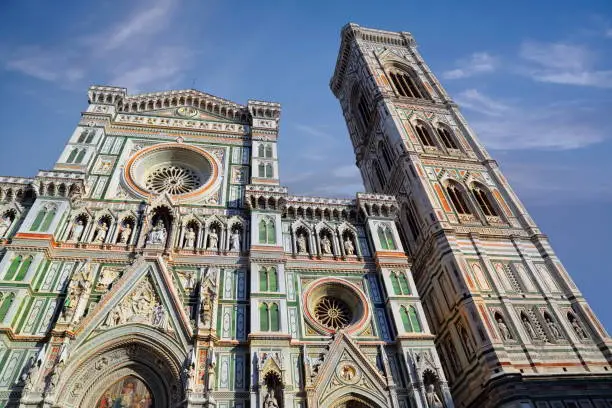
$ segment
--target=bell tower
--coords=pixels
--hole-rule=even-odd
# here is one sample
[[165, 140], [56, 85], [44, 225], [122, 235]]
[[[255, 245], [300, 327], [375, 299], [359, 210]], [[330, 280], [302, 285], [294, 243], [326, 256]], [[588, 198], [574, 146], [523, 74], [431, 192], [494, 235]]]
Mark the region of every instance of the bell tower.
[[612, 341], [553, 251], [549, 243], [505, 179], [497, 163], [487, 152], [454, 103], [422, 58], [410, 33], [381, 31], [349, 24], [342, 29], [340, 50], [330, 86], [341, 105], [364, 183], [368, 192], [395, 195], [401, 206], [399, 225], [416, 283], [456, 405], [460, 407], [610, 407], [612, 403]]

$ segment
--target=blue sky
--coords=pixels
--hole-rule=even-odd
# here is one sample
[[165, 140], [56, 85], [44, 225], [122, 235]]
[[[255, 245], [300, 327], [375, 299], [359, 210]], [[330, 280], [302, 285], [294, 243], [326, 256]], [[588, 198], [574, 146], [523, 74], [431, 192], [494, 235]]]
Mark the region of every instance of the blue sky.
[[350, 196], [363, 189], [339, 106], [328, 87], [336, 59], [341, 26], [350, 21], [369, 27], [413, 32], [421, 52], [494, 157], [544, 232], [549, 235], [555, 250], [607, 328], [612, 329], [612, 309], [608, 303], [612, 274], [607, 254], [611, 249], [612, 159], [612, 3], [608, 1], [418, 1], [273, 1], [267, 2], [174, 0], [71, 2], [7, 0], [0, 3], [0, 93], [2, 97], [0, 175], [33, 176], [38, 169], [50, 169], [85, 108], [87, 87], [93, 83], [127, 87], [129, 93], [194, 88], [243, 104], [249, 99], [273, 100], [282, 103], [280, 147], [281, 180], [293, 193], [326, 196]]

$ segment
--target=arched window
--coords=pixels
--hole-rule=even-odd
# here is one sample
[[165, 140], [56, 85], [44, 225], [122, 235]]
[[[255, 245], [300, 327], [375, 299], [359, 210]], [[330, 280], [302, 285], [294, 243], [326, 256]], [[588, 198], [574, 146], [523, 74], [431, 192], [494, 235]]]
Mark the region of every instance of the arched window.
[[278, 291], [278, 275], [276, 269], [272, 267], [273, 268], [269, 268], [268, 277], [268, 287], [269, 291], [274, 292]]
[[470, 210], [466, 203], [462, 192], [460, 188], [454, 183], [449, 183], [446, 188], [448, 194], [458, 214], [471, 214]]
[[391, 156], [387, 147], [386, 143], [382, 141], [380, 141], [378, 145], [378, 152], [379, 156], [382, 156], [384, 162], [388, 170], [391, 170], [392, 164]]
[[265, 157], [268, 158], [272, 158], [273, 156], [273, 150], [272, 145], [266, 145], [265, 150]]
[[76, 148], [74, 148], [70, 153], [66, 161], [66, 163], [72, 163], [75, 159], [78, 152], [78, 149]]
[[33, 259], [31, 255], [22, 262], [18, 272], [15, 278], [16, 281], [22, 281], [25, 277], [29, 269]]
[[374, 170], [379, 183], [381, 189], [385, 187], [386, 181], [384, 174], [381, 169], [378, 161], [374, 161]]
[[6, 274], [5, 275], [4, 280], [12, 280], [17, 272], [18, 269], [22, 262], [23, 256], [19, 255], [14, 258], [13, 259], [10, 264]]
[[258, 168], [258, 177], [263, 178], [265, 177], [265, 164], [263, 163], [259, 163]]
[[89, 144], [90, 142], [91, 144], [95, 135], [95, 131], [91, 130], [88, 133], [87, 139], [86, 139], [85, 143]]
[[38, 231], [45, 218], [47, 214], [47, 209], [45, 208], [41, 208], [38, 213], [30, 229], [32, 231]]
[[264, 144], [259, 144], [258, 149], [258, 157], [265, 157], [265, 148]]
[[0, 322], [3, 322], [14, 300], [15, 296], [15, 294], [11, 292], [4, 300], [1, 305], [0, 308]]
[[80, 151], [76, 158], [75, 163], [82, 163], [83, 160], [85, 156], [86, 152], [86, 150], [84, 149]]
[[437, 132], [446, 148], [453, 149], [458, 149], [457, 145], [450, 131], [445, 127], [440, 126], [438, 127], [437, 128]]
[[362, 133], [365, 133], [367, 130], [370, 122], [371, 116], [371, 111], [367, 100], [363, 92], [359, 89], [355, 88], [352, 95], [351, 102], [353, 116], [355, 117], [359, 128], [361, 128]]
[[414, 239], [418, 238], [420, 234], [419, 228], [418, 228], [414, 214], [409, 204], [407, 204], [405, 213], [407, 222], [410, 230]]
[[77, 143], [82, 143], [84, 142], [86, 138], [88, 133], [87, 130], [82, 130], [82, 131], [78, 138]]
[[391, 229], [387, 226], [378, 226], [378, 235], [381, 245], [384, 250], [395, 250], [396, 247]]
[[273, 168], [272, 164], [268, 163], [265, 167], [265, 177], [268, 178], [273, 178], [274, 176], [273, 172]]
[[395, 295], [401, 295], [402, 293], [398, 277], [396, 273], [392, 272], [391, 271], [390, 278], [392, 287]]
[[409, 306], [401, 306], [400, 312], [405, 331], [410, 332], [421, 332], [422, 330], [419, 318], [416, 309], [411, 305]]
[[266, 268], [262, 267], [259, 271], [259, 290], [262, 291], [268, 291], [268, 272]]
[[279, 307], [277, 303], [272, 303], [269, 309], [270, 313], [270, 330], [273, 331], [279, 331], [280, 329], [280, 322]]
[[270, 329], [269, 319], [268, 312], [269, 312], [268, 305], [265, 303], [261, 303], [259, 307], [260, 315], [260, 331], [269, 331]]
[[259, 243], [264, 244], [276, 244], [276, 233], [274, 220], [267, 218], [269, 219], [261, 219], [259, 223]]
[[399, 96], [417, 98], [426, 98], [427, 94], [421, 85], [416, 75], [412, 70], [409, 71], [395, 67], [387, 71], [395, 90]]
[[417, 124], [415, 127], [418, 137], [421, 143], [425, 146], [435, 147], [434, 139], [430, 133], [429, 128], [422, 124]]
[[402, 294], [406, 295], [410, 295], [411, 293], [410, 287], [406, 276], [404, 273], [400, 273], [399, 276], [399, 282]]
[[56, 214], [56, 210], [57, 209], [53, 208], [49, 211], [48, 211], [45, 217], [40, 230], [43, 232], [47, 232]]
[[491, 202], [489, 198], [488, 192], [483, 188], [475, 184], [472, 188], [472, 192], [479, 206], [483, 213], [487, 216], [497, 216], [498, 214]]

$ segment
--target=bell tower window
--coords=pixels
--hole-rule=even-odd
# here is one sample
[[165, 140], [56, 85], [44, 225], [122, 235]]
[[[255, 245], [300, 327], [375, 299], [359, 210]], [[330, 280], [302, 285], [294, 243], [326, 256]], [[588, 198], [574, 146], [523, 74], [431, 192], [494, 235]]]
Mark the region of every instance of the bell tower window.
[[420, 85], [420, 83], [414, 72], [408, 72], [404, 70], [396, 68], [393, 68], [388, 71], [388, 75], [395, 90], [398, 95], [404, 97], [419, 98], [423, 99], [427, 97], [427, 95]]
[[460, 188], [453, 183], [449, 183], [446, 188], [448, 194], [458, 214], [471, 214], [471, 212], [465, 201], [463, 193]]

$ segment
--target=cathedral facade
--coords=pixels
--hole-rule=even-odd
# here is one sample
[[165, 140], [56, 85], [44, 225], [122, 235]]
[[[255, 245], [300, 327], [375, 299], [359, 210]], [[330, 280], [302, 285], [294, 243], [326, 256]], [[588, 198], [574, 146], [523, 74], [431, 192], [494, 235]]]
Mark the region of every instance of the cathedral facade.
[[342, 107], [367, 192], [346, 200], [293, 195], [281, 185], [277, 145], [280, 104], [251, 100], [243, 105], [192, 89], [132, 95], [124, 88], [93, 85], [88, 92], [88, 105], [55, 165], [32, 178], [0, 177], [0, 405], [14, 407], [58, 407], [380, 408], [529, 407], [545, 408], [612, 407], [612, 375], [609, 337], [492, 160], [419, 55], [411, 34], [366, 29], [350, 24], [343, 29], [339, 55], [331, 86]]

